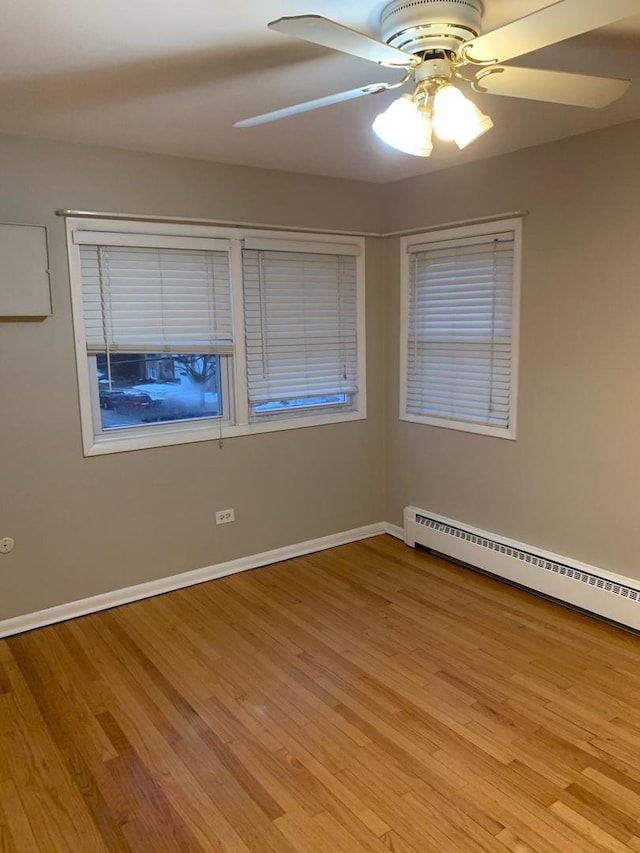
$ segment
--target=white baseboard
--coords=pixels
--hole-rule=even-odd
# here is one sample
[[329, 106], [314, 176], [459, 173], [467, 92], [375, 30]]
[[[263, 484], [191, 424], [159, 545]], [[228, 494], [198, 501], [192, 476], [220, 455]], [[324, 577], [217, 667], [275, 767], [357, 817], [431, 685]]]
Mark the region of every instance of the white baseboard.
[[[564, 557], [560, 556], [409, 506], [405, 512], [405, 528], [386, 522], [377, 523], [152, 581], [0, 621], [0, 638], [13, 635], [186, 587], [386, 533], [410, 545], [421, 544], [537, 591], [634, 628], [640, 631], [640, 582]], [[478, 548], [477, 538], [490, 540], [506, 548], [525, 551], [533, 558], [560, 563], [572, 570], [567, 574], [537, 569], [528, 562], [515, 561], [511, 555]], [[421, 514], [445, 526], [464, 531], [465, 537], [452, 536], [444, 530], [427, 529], [414, 520]], [[630, 590], [628, 595], [619, 595], [626, 589]], [[470, 536], [476, 538], [475, 543], [469, 541]]]
[[392, 524], [384, 521], [382, 525], [384, 532], [404, 542], [404, 529], [400, 526]]
[[[241, 558], [106, 593], [0, 621], [0, 638], [13, 635], [92, 613], [226, 576], [371, 537], [390, 531], [384, 522], [362, 527]], [[398, 528], [401, 539], [403, 529]]]

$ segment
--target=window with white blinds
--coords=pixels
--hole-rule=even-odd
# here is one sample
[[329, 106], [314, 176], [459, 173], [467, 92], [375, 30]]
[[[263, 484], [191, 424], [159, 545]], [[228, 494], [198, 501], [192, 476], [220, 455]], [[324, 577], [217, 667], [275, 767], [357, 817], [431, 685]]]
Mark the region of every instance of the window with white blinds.
[[515, 390], [517, 351], [517, 321], [520, 221], [510, 221], [411, 238], [404, 241], [406, 272], [404, 283], [402, 417], [406, 419], [513, 438], [515, 434]]
[[248, 394], [251, 418], [256, 419], [298, 411], [300, 415], [334, 407], [351, 407], [358, 388], [358, 324], [356, 247], [323, 245], [285, 248], [261, 248], [259, 242], [246, 240], [243, 255], [243, 275]]
[[194, 442], [366, 418], [364, 323], [364, 238], [248, 228], [108, 218], [88, 215], [67, 218], [67, 237], [83, 443], [85, 456]]
[[225, 241], [177, 241], [175, 246], [107, 245], [84, 243], [79, 246], [82, 286], [85, 339], [88, 352], [167, 353], [226, 353], [231, 351], [233, 340], [229, 256]]

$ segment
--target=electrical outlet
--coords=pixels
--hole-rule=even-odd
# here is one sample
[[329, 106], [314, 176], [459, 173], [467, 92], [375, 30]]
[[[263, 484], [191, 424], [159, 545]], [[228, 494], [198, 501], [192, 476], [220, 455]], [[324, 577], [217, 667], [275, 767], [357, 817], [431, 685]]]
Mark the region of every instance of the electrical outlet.
[[15, 543], [12, 538], [7, 536], [7, 537], [0, 538], [0, 553], [7, 553], [13, 550]]
[[227, 510], [216, 511], [216, 524], [223, 524], [235, 521], [235, 516], [234, 509], [225, 509]]

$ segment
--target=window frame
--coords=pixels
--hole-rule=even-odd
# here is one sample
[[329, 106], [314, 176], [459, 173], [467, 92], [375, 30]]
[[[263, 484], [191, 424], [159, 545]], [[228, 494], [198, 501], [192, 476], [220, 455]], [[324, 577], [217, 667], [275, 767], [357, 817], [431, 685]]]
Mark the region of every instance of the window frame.
[[[433, 230], [404, 237], [400, 241], [400, 263], [401, 267], [400, 290], [400, 389], [399, 414], [400, 420], [459, 431], [512, 440], [516, 440], [519, 361], [519, 327], [521, 284], [522, 222], [519, 217]], [[411, 254], [408, 247], [418, 244], [440, 243], [444, 241], [487, 236], [506, 231], [513, 231], [514, 239], [511, 320], [511, 342], [509, 420], [507, 428], [466, 421], [407, 412], [408, 388], [409, 304], [411, 280]]]
[[[357, 236], [224, 226], [179, 224], [141, 220], [72, 216], [66, 218], [66, 230], [83, 452], [89, 456], [197, 442], [366, 419], [365, 268], [365, 239]], [[208, 238], [228, 241], [231, 288], [231, 305], [234, 336], [233, 354], [221, 357], [222, 374], [221, 379], [224, 417], [189, 421], [160, 423], [103, 432], [100, 427], [100, 414], [96, 404], [97, 386], [90, 368], [91, 356], [87, 353], [84, 325], [82, 280], [79, 247], [74, 241], [74, 232], [82, 231], [85, 242], [92, 232], [157, 237], [160, 244], [163, 238]], [[312, 251], [313, 246], [328, 243], [360, 246], [356, 260], [357, 308], [358, 390], [353, 396], [353, 405], [347, 410], [329, 405], [325, 411], [257, 420], [250, 420], [247, 386], [242, 265], [242, 247], [246, 238], [283, 240], [300, 244], [304, 251]]]

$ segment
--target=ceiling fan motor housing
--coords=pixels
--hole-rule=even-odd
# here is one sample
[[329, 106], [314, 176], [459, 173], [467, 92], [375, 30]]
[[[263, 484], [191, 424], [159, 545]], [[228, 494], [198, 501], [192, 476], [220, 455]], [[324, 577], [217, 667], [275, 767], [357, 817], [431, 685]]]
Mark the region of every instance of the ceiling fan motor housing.
[[381, 37], [386, 43], [410, 53], [421, 54], [426, 51], [441, 50], [458, 54], [463, 43], [478, 36], [481, 31], [482, 3], [478, 0], [394, 0], [383, 9], [381, 16]]

